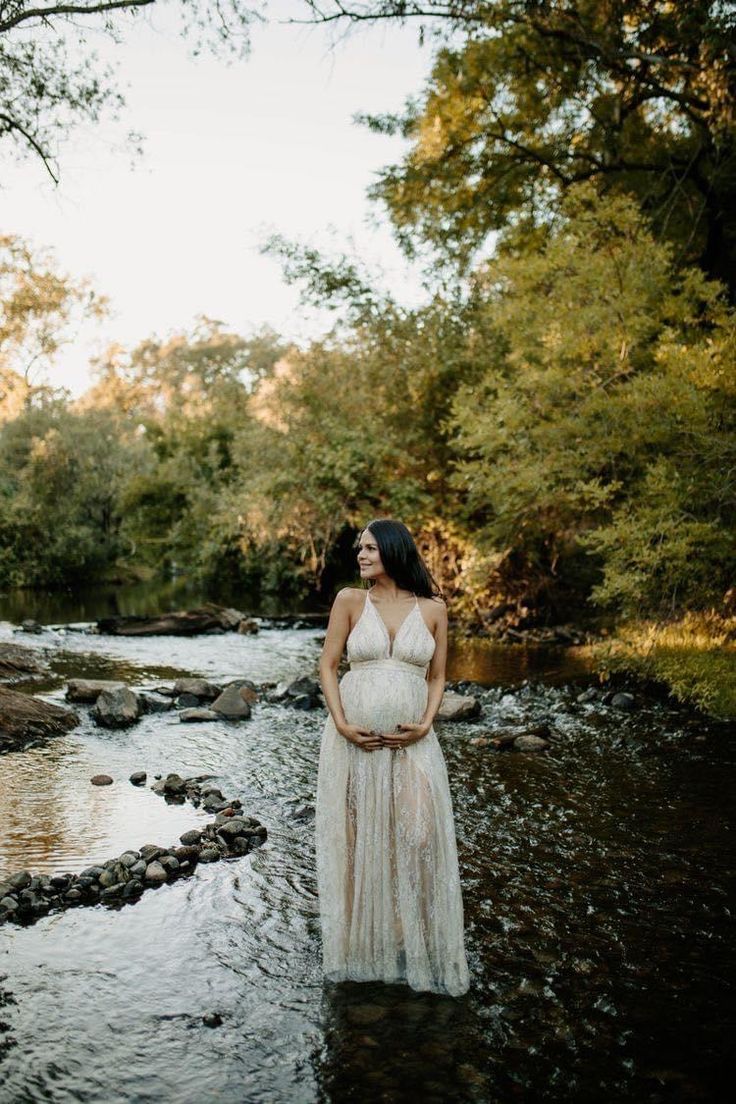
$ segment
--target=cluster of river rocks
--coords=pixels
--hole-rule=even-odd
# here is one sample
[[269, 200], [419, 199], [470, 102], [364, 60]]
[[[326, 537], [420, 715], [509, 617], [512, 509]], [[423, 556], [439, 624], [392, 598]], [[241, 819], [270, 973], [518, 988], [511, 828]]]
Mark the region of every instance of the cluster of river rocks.
[[320, 703], [320, 688], [316, 679], [300, 678], [280, 687], [272, 682], [258, 685], [249, 679], [236, 679], [222, 685], [199, 677], [182, 677], [170, 687], [158, 686], [150, 693], [133, 691], [121, 682], [110, 680], [71, 679], [67, 684], [66, 699], [74, 703], [93, 703], [91, 714], [97, 724], [111, 728], [126, 727], [136, 722], [143, 714], [176, 709], [181, 722], [228, 720], [239, 721], [251, 717], [251, 706], [263, 695], [267, 701], [287, 702], [296, 708], [311, 709]]
[[[190, 830], [180, 836], [178, 845], [166, 847], [148, 842], [135, 850], [127, 850], [99, 865], [90, 866], [78, 874], [33, 875], [25, 869], [0, 882], [0, 924], [7, 921], [29, 924], [50, 912], [77, 906], [102, 904], [117, 907], [137, 900], [144, 891], [192, 874], [199, 862], [211, 863], [226, 858], [243, 856], [262, 844], [267, 836], [267, 830], [256, 818], [243, 814], [240, 799], [226, 799], [218, 786], [201, 776], [185, 779], [175, 773], [153, 782], [151, 789], [173, 802], [189, 801], [215, 814], [214, 820], [203, 827]], [[146, 780], [146, 772], [140, 771], [130, 775], [131, 784], [142, 785]]]

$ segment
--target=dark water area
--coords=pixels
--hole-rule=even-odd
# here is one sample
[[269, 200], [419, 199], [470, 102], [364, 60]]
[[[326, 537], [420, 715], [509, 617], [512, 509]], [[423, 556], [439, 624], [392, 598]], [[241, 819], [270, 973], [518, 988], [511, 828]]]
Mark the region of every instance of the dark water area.
[[[184, 724], [172, 713], [146, 715], [131, 729], [111, 732], [97, 728], [80, 705], [80, 727], [42, 746], [0, 757], [0, 876], [22, 868], [46, 873], [73, 871], [147, 842], [169, 844], [208, 816], [188, 804], [175, 806], [127, 782], [131, 772], [210, 774], [269, 828], [265, 845], [248, 855], [198, 867], [193, 876], [145, 893], [138, 902], [115, 911], [98, 905], [48, 915], [29, 927], [0, 926], [0, 1102], [194, 1102], [491, 1101], [720, 1101], [731, 1097], [736, 964], [733, 916], [736, 861], [733, 844], [736, 767], [735, 728], [640, 697], [633, 713], [578, 698], [591, 677], [574, 657], [456, 643], [453, 679], [484, 671], [480, 719], [438, 727], [454, 800], [472, 989], [461, 999], [416, 993], [403, 984], [323, 983], [313, 841], [313, 804], [324, 709], [305, 712], [260, 700], [249, 721]], [[122, 677], [135, 689], [150, 689], [187, 672], [217, 679], [287, 680], [315, 672], [324, 628], [264, 628], [255, 636], [119, 638], [49, 629], [38, 635], [14, 633], [5, 609], [0, 638], [38, 648], [54, 669], [33, 691], [60, 704], [67, 676]], [[474, 739], [543, 722], [551, 727], [551, 748], [545, 753], [498, 752]], [[116, 780], [105, 788], [90, 787], [89, 776], [104, 771]], [[201, 1017], [218, 1010], [222, 1026], [208, 1028]]]
[[[264, 596], [230, 587], [207, 588], [183, 576], [167, 580], [155, 579], [125, 585], [107, 584], [49, 590], [37, 589], [13, 589], [0, 591], [0, 620], [18, 624], [28, 617], [47, 625], [87, 622], [107, 617], [127, 615], [150, 616], [185, 608], [190, 608], [212, 601], [222, 605], [233, 606], [248, 614], [271, 616], [292, 612], [291, 607], [275, 596]], [[316, 611], [322, 608], [317, 602], [305, 602], [305, 609]]]

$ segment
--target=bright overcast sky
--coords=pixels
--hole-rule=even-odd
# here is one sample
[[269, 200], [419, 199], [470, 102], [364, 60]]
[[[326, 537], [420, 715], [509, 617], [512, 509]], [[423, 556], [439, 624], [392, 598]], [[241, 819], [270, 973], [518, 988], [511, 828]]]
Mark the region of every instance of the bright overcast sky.
[[[407, 269], [386, 225], [373, 225], [380, 211], [364, 194], [379, 169], [401, 156], [402, 140], [375, 135], [351, 121], [354, 113], [400, 110], [407, 96], [418, 93], [430, 66], [431, 48], [417, 45], [417, 27], [363, 26], [335, 45], [335, 30], [282, 25], [254, 26], [250, 58], [229, 66], [209, 55], [192, 60], [186, 41], [163, 29], [169, 21], [156, 14], [151, 23], [141, 21], [119, 46], [100, 38], [97, 49], [116, 60], [128, 104], [120, 123], [105, 122], [76, 133], [61, 156], [61, 183], [54, 188], [39, 161], [3, 165], [3, 230], [52, 248], [61, 269], [76, 277], [87, 276], [112, 302], [113, 316], [98, 325], [85, 327], [62, 353], [50, 381], [79, 395], [90, 383], [88, 360], [112, 341], [129, 346], [146, 337], [188, 328], [199, 313], [207, 315], [246, 335], [266, 323], [297, 342], [326, 329], [328, 316], [307, 312], [297, 304], [298, 292], [284, 284], [277, 261], [259, 255], [259, 244], [273, 230], [334, 252], [353, 241], [359, 256], [385, 272], [387, 285], [407, 301], [419, 299], [419, 276]], [[141, 131], [145, 137], [144, 156], [135, 162], [122, 141], [123, 129]], [[306, 7], [287, 0], [273, 10], [304, 12]]]

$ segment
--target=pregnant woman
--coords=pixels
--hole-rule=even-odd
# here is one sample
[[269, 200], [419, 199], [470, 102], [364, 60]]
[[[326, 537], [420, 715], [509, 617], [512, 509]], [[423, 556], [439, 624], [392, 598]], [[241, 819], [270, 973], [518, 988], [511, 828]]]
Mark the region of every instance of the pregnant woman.
[[[464, 921], [452, 805], [445, 762], [432, 722], [443, 698], [447, 641], [446, 607], [407, 527], [392, 519], [371, 521], [359, 536], [357, 556], [363, 587], [341, 589], [332, 607], [320, 665], [320, 679], [329, 713], [322, 736], [317, 783], [315, 836], [324, 975], [331, 981], [406, 981], [411, 988], [458, 996], [468, 991], [469, 980], [464, 941]], [[345, 645], [350, 668], [338, 683], [337, 671]]]

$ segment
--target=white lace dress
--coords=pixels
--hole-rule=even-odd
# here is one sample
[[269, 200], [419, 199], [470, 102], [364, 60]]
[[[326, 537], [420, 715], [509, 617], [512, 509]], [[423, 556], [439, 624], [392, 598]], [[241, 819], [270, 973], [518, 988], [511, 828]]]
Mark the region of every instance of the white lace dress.
[[[425, 737], [403, 749], [362, 750], [339, 734], [329, 714], [321, 740], [316, 800], [315, 837], [324, 975], [330, 980], [406, 981], [411, 988], [458, 996], [468, 991], [469, 979], [464, 942], [464, 921], [453, 812], [445, 761], [433, 727]], [[419, 722], [426, 708], [428, 688], [425, 675], [436, 644], [417, 603], [399, 627], [392, 645], [386, 625], [367, 592], [363, 610], [346, 643], [350, 666], [338, 685], [347, 722], [386, 732], [396, 731], [398, 722]]]

